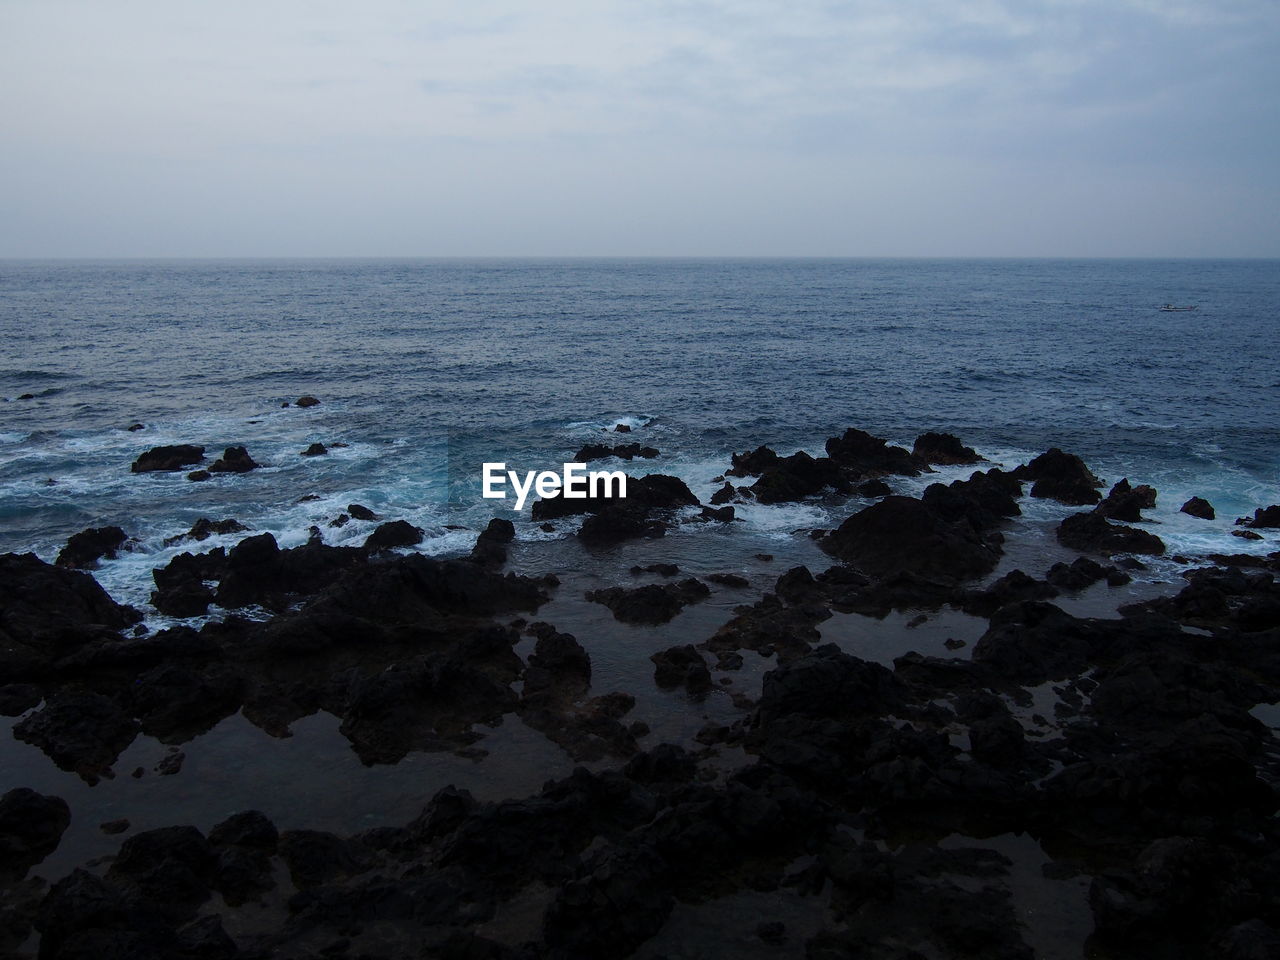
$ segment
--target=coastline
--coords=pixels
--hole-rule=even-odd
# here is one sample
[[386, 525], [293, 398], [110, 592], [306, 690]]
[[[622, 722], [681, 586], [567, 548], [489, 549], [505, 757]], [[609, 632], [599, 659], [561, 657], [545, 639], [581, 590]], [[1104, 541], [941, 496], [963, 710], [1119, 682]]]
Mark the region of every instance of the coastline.
[[[806, 528], [776, 538], [768, 561], [678, 497], [630, 507], [593, 505], [607, 542], [584, 546], [570, 523], [555, 539], [530, 539], [496, 521], [457, 559], [312, 544], [283, 549], [251, 530], [207, 541], [224, 557], [170, 583], [169, 592], [213, 584], [208, 596], [257, 614], [132, 633], [131, 614], [107, 629], [39, 604], [26, 625], [27, 658], [8, 662], [37, 688], [13, 723], [87, 781], [117, 774], [72, 796], [75, 826], [47, 859], [54, 891], [39, 897], [76, 930], [40, 955], [72, 956], [94, 937], [116, 938], [138, 922], [170, 950], [194, 934], [233, 957], [348, 943], [338, 953], [397, 956], [428, 939], [439, 956], [589, 956], [654, 951], [689, 937], [739, 937], [740, 955], [841, 955], [879, 943], [928, 943], [952, 956], [1043, 956], [1058, 920], [1078, 939], [1057, 955], [1079, 956], [1086, 938], [1105, 951], [1162, 935], [1209, 946], [1259, 933], [1235, 905], [1190, 931], [1172, 923], [1187, 864], [1263, 892], [1267, 879], [1240, 859], [1274, 847], [1275, 735], [1249, 712], [1280, 697], [1274, 657], [1274, 533], [1262, 526], [1251, 557], [1161, 559], [1191, 574], [1183, 585], [1143, 578], [1130, 549], [1080, 552], [1056, 541], [1063, 516], [1136, 510], [1135, 530], [1161, 530], [1083, 467], [984, 473], [989, 462], [943, 468], [952, 484], [929, 488], [924, 458], [852, 430], [823, 458], [744, 455], [722, 464], [738, 506], [766, 512], [765, 490], [791, 504], [834, 495], [847, 519], [887, 514], [898, 537], [858, 538], [854, 519], [816, 539]], [[306, 786], [240, 835], [260, 773]], [[1053, 920], [1030, 913], [1025, 873], [1039, 856], [1047, 888], [1075, 904]], [[83, 575], [35, 561], [6, 578], [61, 585]], [[76, 914], [86, 887], [118, 904], [124, 921]], [[300, 751], [341, 751], [347, 772], [299, 762]], [[302, 811], [301, 798], [350, 779], [339, 799]], [[350, 765], [350, 746], [369, 771], [404, 771], [358, 800], [375, 782]], [[94, 832], [111, 811], [132, 821], [121, 836]], [[296, 750], [266, 750], [260, 734], [285, 735], [293, 728]], [[878, 478], [901, 490], [864, 497], [851, 487]], [[1075, 505], [1041, 509], [1054, 499], [1029, 496], [1039, 482]], [[621, 587], [614, 609], [584, 595]], [[414, 771], [444, 789], [413, 793]], [[36, 916], [10, 899], [16, 929]], [[86, 697], [100, 710], [84, 742]], [[153, 768], [181, 751], [174, 776]], [[675, 561], [675, 574], [631, 570]], [[363, 825], [354, 812], [377, 805], [381, 814]], [[706, 594], [675, 594], [693, 576]], [[94, 874], [62, 875], [92, 857]], [[180, 897], [168, 888], [176, 869], [186, 880]], [[154, 783], [158, 803], [137, 802]], [[165, 818], [172, 802], [191, 815]]]

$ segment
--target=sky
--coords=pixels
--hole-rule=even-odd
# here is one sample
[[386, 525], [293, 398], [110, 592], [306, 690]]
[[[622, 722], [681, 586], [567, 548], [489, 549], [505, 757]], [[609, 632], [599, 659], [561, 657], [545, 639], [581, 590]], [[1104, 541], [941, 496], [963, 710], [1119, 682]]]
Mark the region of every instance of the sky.
[[1275, 0], [831, 0], [468, 0], [464, 3], [393, 0], [0, 0], [0, 257], [319, 256], [1280, 256], [1280, 3]]

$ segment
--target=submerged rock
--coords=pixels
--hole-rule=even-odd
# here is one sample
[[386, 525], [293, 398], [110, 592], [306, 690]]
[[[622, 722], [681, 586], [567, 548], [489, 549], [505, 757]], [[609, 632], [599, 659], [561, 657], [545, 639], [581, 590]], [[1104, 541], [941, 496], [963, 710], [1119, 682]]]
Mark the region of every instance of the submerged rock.
[[574, 462], [586, 463], [595, 460], [605, 459], [613, 457], [630, 461], [636, 458], [652, 459], [660, 456], [659, 451], [655, 448], [637, 443], [610, 446], [603, 444], [587, 444], [580, 448], [574, 456]]
[[250, 529], [233, 518], [228, 518], [218, 521], [214, 521], [207, 518], [199, 518], [186, 533], [167, 538], [164, 542], [166, 546], [174, 546], [187, 541], [201, 542], [215, 535], [226, 535], [246, 531]]
[[685, 606], [703, 599], [710, 595], [709, 587], [693, 577], [676, 583], [650, 584], [632, 589], [613, 587], [591, 591], [586, 594], [586, 600], [603, 604], [613, 612], [615, 618], [621, 622], [656, 625], [667, 622], [676, 616]]

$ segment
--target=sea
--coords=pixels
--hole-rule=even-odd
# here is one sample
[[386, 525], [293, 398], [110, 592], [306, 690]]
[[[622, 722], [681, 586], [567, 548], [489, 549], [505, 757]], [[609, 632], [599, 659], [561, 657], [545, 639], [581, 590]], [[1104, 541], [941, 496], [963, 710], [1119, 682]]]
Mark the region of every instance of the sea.
[[[500, 461], [517, 470], [559, 470], [584, 443], [639, 443], [659, 449], [656, 459], [599, 462], [600, 467], [680, 476], [705, 502], [736, 453], [760, 446], [822, 454], [824, 441], [854, 426], [908, 447], [924, 431], [951, 431], [993, 463], [1011, 468], [1054, 446], [1081, 456], [1108, 485], [1122, 478], [1158, 488], [1150, 526], [1169, 546], [1134, 582], [1175, 590], [1188, 556], [1280, 550], [1274, 531], [1255, 542], [1233, 536], [1235, 519], [1280, 500], [1280, 260], [891, 259], [406, 259], [400, 260], [0, 261], [0, 551], [32, 552], [51, 562], [70, 535], [85, 528], [118, 524], [133, 538], [127, 550], [92, 573], [117, 600], [138, 606], [152, 630], [173, 624], [148, 606], [153, 571], [181, 551], [231, 545], [238, 535], [166, 547], [199, 518], [232, 518], [289, 546], [305, 543], [315, 526], [328, 544], [361, 544], [376, 522], [333, 523], [354, 502], [424, 529], [420, 553], [463, 555], [492, 516], [515, 521], [514, 570], [557, 573], [565, 585], [540, 616], [576, 633], [591, 652], [596, 686], [631, 690], [656, 737], [688, 738], [719, 707], [689, 705], [653, 688], [648, 654], [672, 643], [700, 642], [794, 562], [822, 562], [808, 533], [835, 525], [866, 502], [836, 495], [795, 504], [739, 504], [734, 524], [683, 523], [662, 540], [591, 552], [577, 545], [571, 519], [545, 531], [511, 503], [481, 497], [481, 464]], [[235, 716], [190, 745], [182, 775], [81, 784], [27, 745], [0, 736], [0, 759], [10, 782], [56, 793], [71, 801], [77, 822], [47, 868], [54, 874], [118, 844], [96, 830], [98, 821], [128, 815], [137, 828], [192, 821], [205, 828], [237, 809], [260, 808], [284, 825], [344, 831], [410, 819], [435, 789], [450, 781], [491, 797], [515, 795], [573, 767], [561, 750], [513, 720], [485, 736], [489, 760], [412, 755], [395, 768], [363, 769], [328, 716], [305, 717], [282, 742]], [[686, 573], [740, 572], [756, 592], [720, 591], [661, 629], [624, 628], [582, 597], [587, 587], [627, 581], [631, 563], [675, 559]], [[957, 613], [937, 627], [836, 617], [822, 628], [863, 655], [890, 663], [897, 650], [874, 646], [888, 635], [938, 647], [951, 634], [977, 639], [986, 623]], [[176, 442], [202, 445], [211, 459], [228, 446], [245, 446], [262, 468], [191, 483], [183, 472], [132, 474], [129, 466], [147, 448]], [[1073, 507], [1024, 499], [1029, 537], [1008, 546], [1009, 561], [1040, 577], [1055, 554], [1051, 529]], [[169, 747], [140, 737], [116, 768], [152, 765]], [[917, 495], [928, 483], [967, 475], [973, 468], [946, 468], [931, 476], [891, 479], [896, 491]], [[1217, 520], [1192, 519], [1178, 509], [1192, 495], [1212, 501]], [[300, 451], [319, 441], [329, 453], [307, 458]]]

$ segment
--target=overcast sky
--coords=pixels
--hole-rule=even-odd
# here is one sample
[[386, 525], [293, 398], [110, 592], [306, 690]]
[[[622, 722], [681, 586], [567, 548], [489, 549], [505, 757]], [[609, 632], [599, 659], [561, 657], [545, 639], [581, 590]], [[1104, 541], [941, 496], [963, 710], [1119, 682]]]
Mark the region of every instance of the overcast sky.
[[468, 0], [458, 3], [393, 0], [0, 0], [0, 256], [882, 255], [1280, 256], [1280, 3], [1275, 0], [989, 0], [788, 0]]

